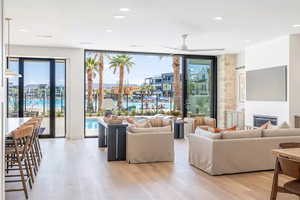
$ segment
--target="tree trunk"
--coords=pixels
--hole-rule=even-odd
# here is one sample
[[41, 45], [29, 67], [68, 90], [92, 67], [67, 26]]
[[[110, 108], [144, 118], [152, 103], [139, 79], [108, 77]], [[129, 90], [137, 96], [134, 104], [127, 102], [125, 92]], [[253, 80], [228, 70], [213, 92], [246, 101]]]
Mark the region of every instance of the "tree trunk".
[[180, 78], [180, 57], [178, 56], [173, 56], [173, 94], [175, 110], [180, 111], [181, 111], [181, 95]]
[[119, 88], [118, 95], [118, 104], [117, 104], [119, 109], [123, 108], [122, 107], [123, 93], [124, 91], [123, 86], [124, 88], [123, 82], [124, 84], [124, 65], [120, 65], [120, 67], [119, 71], [120, 69], [119, 73], [120, 71], [119, 78], [119, 86], [118, 90]]
[[98, 104], [98, 112], [101, 112], [103, 110], [104, 94], [104, 80], [103, 82], [104, 75], [103, 77], [104, 67], [103, 54], [101, 53], [99, 57], [99, 71], [98, 69], [99, 76], [99, 87]]
[[87, 72], [88, 86], [88, 90], [87, 101], [88, 99], [87, 106], [87, 110], [88, 112], [92, 112], [93, 108], [93, 103], [92, 105], [93, 99], [93, 73], [92, 69], [88, 69]]

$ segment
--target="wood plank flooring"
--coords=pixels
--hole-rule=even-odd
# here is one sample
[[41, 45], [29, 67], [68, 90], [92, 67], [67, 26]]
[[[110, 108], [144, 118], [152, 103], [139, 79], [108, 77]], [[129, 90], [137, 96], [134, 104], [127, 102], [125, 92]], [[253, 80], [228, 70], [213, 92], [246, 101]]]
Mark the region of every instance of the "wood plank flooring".
[[[201, 199], [206, 200], [265, 200], [269, 199], [273, 173], [269, 172], [248, 173], [235, 175], [219, 176], [210, 176], [203, 172], [189, 165], [187, 156], [188, 146], [187, 141], [183, 140], [175, 140], [176, 160], [174, 163], [135, 164], [128, 164], [125, 162], [106, 162], [106, 150], [97, 148], [97, 139], [89, 139], [74, 141], [62, 139], [53, 139], [51, 140], [42, 140], [44, 156], [38, 176], [33, 188], [30, 192], [30, 200], [197, 200]], [[22, 192], [6, 193], [6, 200], [20, 200], [25, 199]], [[295, 200], [299, 198], [289, 195], [279, 194], [278, 200]]]

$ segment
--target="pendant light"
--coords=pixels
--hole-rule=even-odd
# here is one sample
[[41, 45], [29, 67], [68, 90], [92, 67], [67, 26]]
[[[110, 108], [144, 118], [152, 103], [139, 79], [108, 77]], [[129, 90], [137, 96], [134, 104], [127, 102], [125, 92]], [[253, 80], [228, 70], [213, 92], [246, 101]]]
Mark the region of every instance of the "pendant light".
[[[7, 58], [11, 57], [10, 56], [10, 21], [13, 19], [9, 18], [5, 18], [5, 19], [7, 22], [8, 32], [8, 36], [7, 51]], [[22, 75], [14, 72], [8, 68], [6, 68], [5, 71], [5, 78], [18, 78], [22, 77]]]

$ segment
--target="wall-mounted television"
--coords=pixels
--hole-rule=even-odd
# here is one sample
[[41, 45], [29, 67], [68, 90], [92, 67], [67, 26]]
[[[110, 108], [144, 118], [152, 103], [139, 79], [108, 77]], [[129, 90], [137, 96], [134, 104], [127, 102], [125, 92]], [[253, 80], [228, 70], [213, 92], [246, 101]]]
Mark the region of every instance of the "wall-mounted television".
[[246, 97], [247, 101], [287, 101], [287, 66], [277, 66], [279, 67], [274, 67], [248, 71], [246, 73]]

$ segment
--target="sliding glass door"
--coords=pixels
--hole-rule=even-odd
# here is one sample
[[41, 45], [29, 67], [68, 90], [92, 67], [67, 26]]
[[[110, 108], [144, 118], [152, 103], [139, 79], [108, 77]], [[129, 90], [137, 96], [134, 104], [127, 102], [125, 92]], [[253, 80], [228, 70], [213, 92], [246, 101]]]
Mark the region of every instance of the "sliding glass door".
[[43, 117], [42, 127], [44, 129], [42, 137], [65, 137], [65, 121], [64, 117], [65, 109], [65, 61], [63, 60], [48, 59], [10, 58], [8, 64], [10, 69], [22, 75], [22, 78], [16, 79], [16, 78], [8, 80], [8, 117]]
[[50, 136], [50, 75], [49, 77], [50, 71], [50, 66], [51, 64], [49, 60], [31, 60], [27, 59], [23, 61], [23, 84], [22, 82], [23, 90], [23, 99], [21, 96], [20, 101], [23, 101], [23, 109], [19, 110], [19, 113], [23, 113], [23, 117], [29, 117], [42, 116], [43, 118], [42, 127], [45, 128], [43, 134], [45, 136]]
[[189, 116], [208, 116], [216, 118], [216, 100], [217, 96], [216, 67], [216, 57], [210, 56], [184, 56], [184, 74], [185, 72], [184, 89], [184, 115]]

